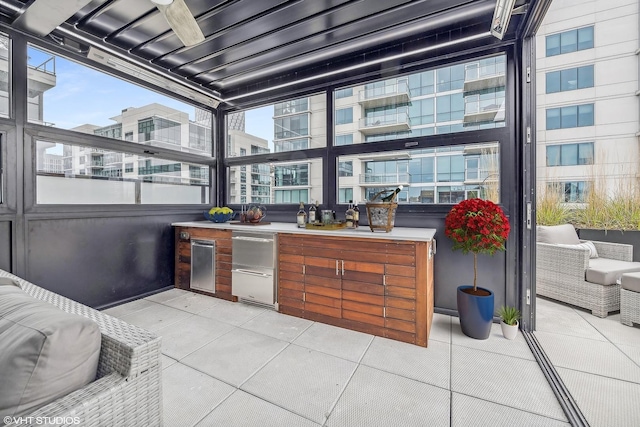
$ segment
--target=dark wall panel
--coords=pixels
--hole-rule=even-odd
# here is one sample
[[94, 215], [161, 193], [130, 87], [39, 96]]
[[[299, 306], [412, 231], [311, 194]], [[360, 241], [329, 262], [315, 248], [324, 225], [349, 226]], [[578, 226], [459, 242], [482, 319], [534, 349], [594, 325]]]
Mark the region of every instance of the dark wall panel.
[[12, 271], [11, 264], [12, 238], [11, 240], [11, 221], [0, 221], [0, 269], [11, 272]]
[[[411, 227], [423, 227], [436, 229], [435, 239], [437, 251], [434, 260], [434, 307], [457, 311], [457, 303], [456, 290], [459, 285], [473, 285], [473, 254], [464, 255], [459, 251], [452, 251], [453, 242], [444, 235], [444, 218], [446, 214], [429, 216], [407, 214], [404, 218], [396, 219], [396, 225]], [[506, 252], [498, 252], [493, 257], [486, 255], [478, 255], [478, 262], [477, 283], [479, 287], [486, 288], [494, 292], [494, 304], [495, 310], [504, 304], [506, 299], [506, 281], [505, 274]]]
[[152, 216], [66, 219], [28, 219], [27, 279], [42, 287], [93, 307], [100, 307], [173, 285], [174, 277], [174, 247], [172, 222], [195, 220], [193, 215]]

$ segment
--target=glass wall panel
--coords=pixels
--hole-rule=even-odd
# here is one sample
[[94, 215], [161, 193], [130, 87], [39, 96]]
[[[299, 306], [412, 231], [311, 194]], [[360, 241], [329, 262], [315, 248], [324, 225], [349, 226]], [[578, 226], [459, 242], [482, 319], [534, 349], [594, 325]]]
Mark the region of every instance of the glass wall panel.
[[228, 199], [227, 204], [247, 204], [251, 203], [270, 204], [303, 203], [307, 204], [317, 200], [322, 203], [322, 159], [305, 159], [300, 161], [257, 163], [229, 167]]
[[[303, 98], [288, 100], [274, 104], [229, 114], [226, 117], [226, 157], [236, 157], [250, 155], [304, 150], [314, 148], [326, 147], [326, 97], [323, 93]], [[340, 118], [344, 120], [350, 119], [346, 110], [340, 114]], [[350, 143], [345, 140], [344, 144]]]
[[[358, 144], [474, 130], [495, 128], [505, 126], [506, 74], [506, 56], [500, 55], [475, 60], [465, 63], [349, 87], [337, 89], [334, 93], [335, 115], [335, 145]], [[345, 96], [346, 89], [351, 90], [352, 96]], [[344, 141], [348, 133], [349, 139]]]
[[[11, 70], [10, 57], [10, 40], [6, 35], [0, 34], [0, 117], [10, 117], [10, 109], [9, 77], [9, 70]], [[28, 72], [28, 78], [30, 79], [38, 72], [30, 68]]]
[[[346, 200], [360, 201], [369, 200], [381, 191], [393, 190], [402, 184], [403, 188], [396, 198], [399, 203], [421, 204], [454, 203], [465, 198], [480, 197], [499, 202], [500, 173], [499, 160], [499, 143], [479, 143], [460, 146], [445, 146], [429, 149], [403, 150], [376, 154], [340, 156], [337, 181], [339, 190], [338, 202], [343, 203], [342, 189], [351, 189], [352, 198]], [[340, 165], [350, 164], [351, 175], [343, 174]]]
[[28, 118], [29, 122], [127, 141], [134, 143], [167, 148], [173, 150], [207, 156], [212, 156], [212, 115], [210, 111], [195, 107], [119, 79], [33, 46], [28, 46]]
[[132, 154], [83, 146], [38, 140], [36, 144], [36, 203], [41, 204], [209, 204], [210, 171], [208, 166], [178, 162], [156, 157], [151, 158]]

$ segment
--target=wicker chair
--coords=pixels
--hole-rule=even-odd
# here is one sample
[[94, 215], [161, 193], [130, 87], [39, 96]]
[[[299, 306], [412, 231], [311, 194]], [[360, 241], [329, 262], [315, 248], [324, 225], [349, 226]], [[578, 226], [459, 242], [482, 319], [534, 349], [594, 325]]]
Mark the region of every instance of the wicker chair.
[[81, 315], [90, 318], [98, 324], [102, 334], [101, 352], [99, 357], [97, 377], [95, 381], [82, 388], [46, 405], [31, 413], [21, 417], [29, 421], [18, 424], [7, 424], [11, 426], [41, 425], [35, 417], [67, 417], [67, 421], [55, 425], [74, 425], [74, 418], [78, 419], [83, 427], [94, 426], [162, 426], [161, 357], [160, 338], [145, 330], [132, 325], [39, 287], [5, 271], [0, 270], [0, 277], [8, 277], [18, 282], [26, 293], [36, 298], [50, 303], [67, 312]]
[[[589, 251], [585, 249], [567, 247], [537, 242], [536, 275], [536, 294], [591, 310], [593, 315], [604, 318], [610, 312], [620, 310], [620, 283], [604, 285], [589, 282], [585, 279], [587, 270], [589, 266]], [[599, 257], [608, 259], [632, 262], [633, 256], [633, 245], [593, 241]], [[629, 266], [633, 269], [634, 263]]]

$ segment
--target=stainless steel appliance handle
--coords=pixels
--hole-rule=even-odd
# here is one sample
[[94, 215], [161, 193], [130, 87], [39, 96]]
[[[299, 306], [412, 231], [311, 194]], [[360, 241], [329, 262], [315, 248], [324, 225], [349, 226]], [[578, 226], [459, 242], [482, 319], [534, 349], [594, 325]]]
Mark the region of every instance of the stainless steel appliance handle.
[[273, 239], [259, 238], [243, 236], [235, 236], [231, 238], [233, 239], [231, 240], [238, 240], [256, 242], [260, 242], [264, 243], [273, 242]]
[[256, 272], [250, 270], [240, 269], [233, 269], [232, 272], [236, 272], [245, 274], [257, 276], [262, 277], [270, 277], [270, 275], [268, 274]]

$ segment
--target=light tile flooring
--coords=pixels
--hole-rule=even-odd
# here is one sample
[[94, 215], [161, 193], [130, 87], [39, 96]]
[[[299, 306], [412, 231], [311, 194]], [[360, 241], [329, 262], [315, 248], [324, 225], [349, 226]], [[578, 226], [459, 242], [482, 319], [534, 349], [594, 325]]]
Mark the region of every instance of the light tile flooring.
[[[435, 314], [428, 349], [288, 316], [253, 306], [229, 302], [175, 289], [107, 310], [109, 314], [154, 331], [163, 337], [163, 386], [165, 426], [302, 426], [394, 426], [568, 426], [567, 419], [520, 333], [514, 342], [502, 338], [499, 325], [494, 324], [489, 340], [478, 341], [462, 335], [457, 318]], [[571, 366], [564, 368], [568, 381], [581, 382]], [[640, 350], [630, 345], [626, 352], [638, 362]], [[611, 379], [599, 376], [603, 388], [612, 388]], [[594, 395], [585, 395], [585, 401], [598, 398]], [[626, 382], [630, 388], [638, 384]]]
[[586, 311], [539, 297], [537, 301], [537, 318], [535, 335], [587, 420], [592, 427], [635, 427], [640, 426], [640, 326], [631, 327], [621, 324], [619, 314], [610, 315], [606, 318], [599, 318]]

